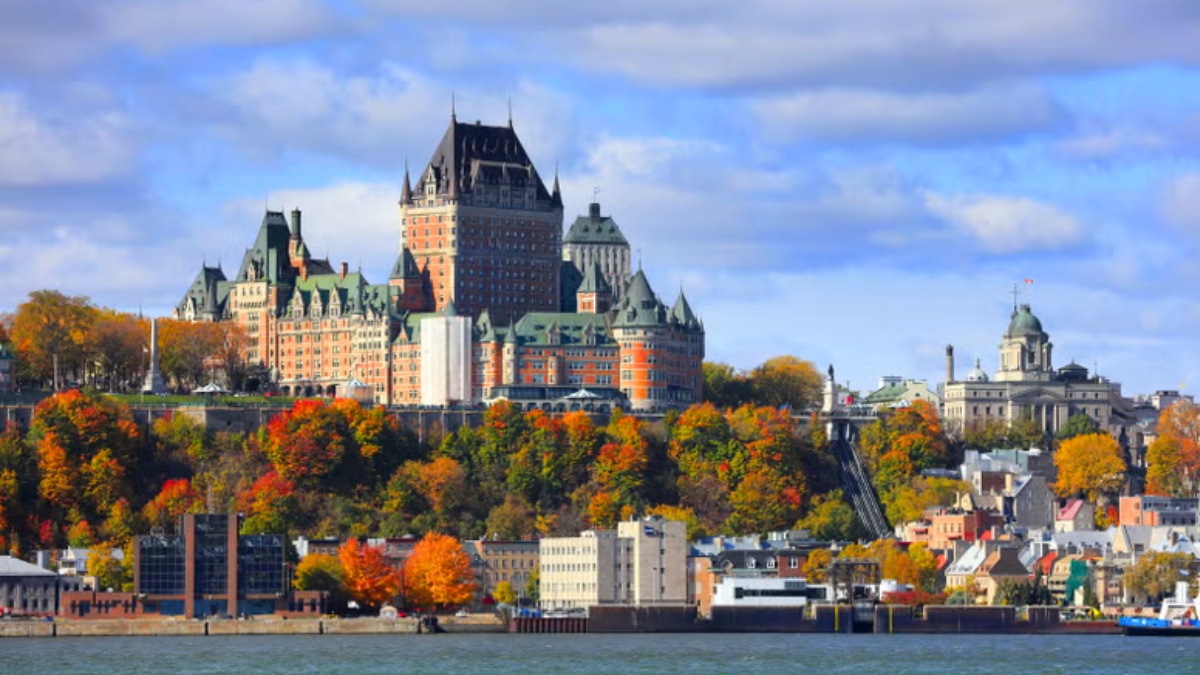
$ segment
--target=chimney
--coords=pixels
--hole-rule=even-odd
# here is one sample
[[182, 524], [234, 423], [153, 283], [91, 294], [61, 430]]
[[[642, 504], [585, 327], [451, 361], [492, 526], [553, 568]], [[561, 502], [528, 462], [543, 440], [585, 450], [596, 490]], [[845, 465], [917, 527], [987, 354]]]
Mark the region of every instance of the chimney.
[[340, 265], [340, 279], [344, 280], [347, 274], [348, 268], [348, 263], [343, 261]]
[[600, 203], [591, 203], [589, 206], [589, 215], [592, 220], [598, 220], [601, 218]]
[[301, 213], [299, 209], [293, 209], [291, 213], [291, 237], [295, 239], [299, 239], [302, 237], [301, 226]]
[[947, 345], [946, 350], [946, 382], [949, 383], [954, 381], [954, 366], [953, 345]]

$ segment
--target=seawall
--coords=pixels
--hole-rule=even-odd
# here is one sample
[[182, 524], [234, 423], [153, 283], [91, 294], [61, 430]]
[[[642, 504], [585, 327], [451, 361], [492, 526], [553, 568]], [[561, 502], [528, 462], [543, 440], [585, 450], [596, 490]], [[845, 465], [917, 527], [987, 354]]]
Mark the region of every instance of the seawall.
[[[287, 620], [259, 619], [242, 621], [224, 620], [123, 619], [43, 622], [33, 621], [0, 621], [0, 637], [107, 637], [130, 636], [230, 636], [253, 635], [414, 635], [430, 632], [422, 628], [418, 618], [379, 619], [367, 618], [363, 619], [305, 619]], [[507, 625], [492, 616], [481, 617], [438, 617], [438, 625], [445, 633], [506, 633]]]

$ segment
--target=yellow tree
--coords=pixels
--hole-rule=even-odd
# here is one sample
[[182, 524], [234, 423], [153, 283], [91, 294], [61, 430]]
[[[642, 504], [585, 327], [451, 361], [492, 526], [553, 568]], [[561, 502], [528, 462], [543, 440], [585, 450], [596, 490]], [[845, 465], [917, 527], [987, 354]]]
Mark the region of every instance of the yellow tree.
[[1157, 424], [1159, 436], [1147, 451], [1147, 492], [1169, 496], [1186, 496], [1194, 490], [1200, 470], [1200, 407], [1187, 401], [1179, 401], [1161, 414]]
[[818, 584], [825, 583], [828, 578], [828, 571], [833, 559], [831, 552], [827, 549], [815, 549], [809, 553], [802, 570], [803, 574], [808, 583], [813, 584]]
[[1110, 434], [1101, 433], [1078, 436], [1063, 442], [1053, 456], [1058, 476], [1054, 491], [1061, 497], [1068, 497], [1082, 494], [1094, 501], [1101, 495], [1115, 494], [1124, 483], [1126, 467], [1120, 446]]
[[455, 538], [430, 531], [416, 546], [404, 567], [407, 598], [410, 603], [419, 607], [441, 607], [465, 604], [470, 601], [477, 588], [469, 557]]
[[496, 602], [510, 605], [515, 604], [517, 597], [516, 592], [509, 581], [501, 581], [496, 587], [493, 593], [493, 597]]
[[812, 363], [793, 356], [779, 356], [767, 360], [751, 372], [749, 380], [756, 401], [764, 405], [775, 407], [788, 406], [795, 410], [800, 410], [816, 400], [821, 390], [822, 377]]

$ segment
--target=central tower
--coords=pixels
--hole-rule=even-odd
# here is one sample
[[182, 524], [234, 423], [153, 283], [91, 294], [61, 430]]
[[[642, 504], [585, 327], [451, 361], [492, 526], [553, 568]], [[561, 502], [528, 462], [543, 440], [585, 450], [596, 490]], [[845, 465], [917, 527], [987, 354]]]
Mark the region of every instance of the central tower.
[[552, 190], [547, 189], [509, 121], [506, 127], [459, 123], [452, 113], [450, 124], [429, 162], [413, 184], [406, 169], [400, 202], [401, 247], [407, 247], [430, 284], [436, 312], [452, 301], [461, 314], [476, 317], [485, 308], [496, 323], [506, 323], [532, 311], [558, 312], [559, 308], [563, 207], [556, 176]]

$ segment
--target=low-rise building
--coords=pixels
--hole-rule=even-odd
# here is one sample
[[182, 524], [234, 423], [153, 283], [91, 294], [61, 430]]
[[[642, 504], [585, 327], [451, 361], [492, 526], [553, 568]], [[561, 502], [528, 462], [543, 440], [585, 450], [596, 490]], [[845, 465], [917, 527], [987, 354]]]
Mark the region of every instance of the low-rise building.
[[11, 556], [0, 556], [0, 610], [0, 614], [39, 616], [50, 616], [60, 613], [64, 594], [82, 587], [82, 579], [78, 577], [60, 575]]
[[726, 576], [716, 587], [712, 603], [712, 607], [781, 607], [804, 608], [809, 602], [809, 589], [805, 580], [796, 578]]
[[620, 522], [616, 530], [588, 530], [575, 537], [541, 539], [539, 546], [540, 602], [545, 609], [585, 609], [595, 605], [612, 604], [635, 605], [682, 605], [688, 602], [686, 524], [653, 516], [646, 519]]
[[1058, 509], [1055, 517], [1054, 528], [1055, 532], [1070, 532], [1095, 530], [1095, 518], [1096, 512], [1094, 503], [1080, 499], [1071, 499], [1062, 508]]
[[539, 542], [534, 540], [488, 540], [470, 540], [462, 542], [463, 549], [471, 557], [472, 569], [475, 574], [480, 598], [492, 598], [498, 585], [504, 582], [509, 583], [519, 599], [525, 597], [527, 585], [539, 566]]
[[293, 545], [299, 558], [302, 559], [310, 555], [321, 555], [338, 556], [342, 541], [335, 537], [316, 538], [310, 539], [302, 536], [292, 541]]
[[1200, 498], [1177, 498], [1148, 495], [1139, 495], [1120, 498], [1119, 513], [1120, 523], [1124, 525], [1171, 526], [1195, 526], [1197, 522], [1197, 512], [1200, 507]]

